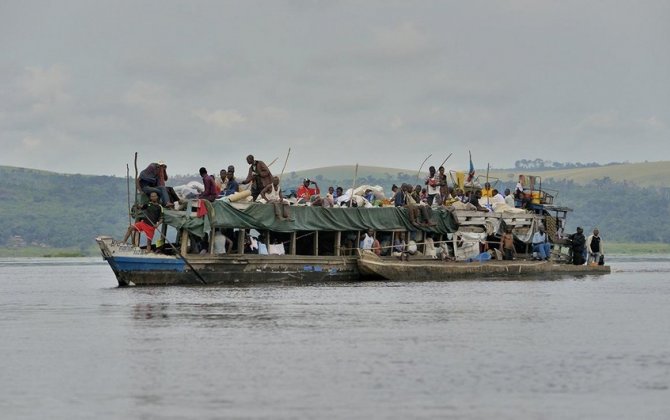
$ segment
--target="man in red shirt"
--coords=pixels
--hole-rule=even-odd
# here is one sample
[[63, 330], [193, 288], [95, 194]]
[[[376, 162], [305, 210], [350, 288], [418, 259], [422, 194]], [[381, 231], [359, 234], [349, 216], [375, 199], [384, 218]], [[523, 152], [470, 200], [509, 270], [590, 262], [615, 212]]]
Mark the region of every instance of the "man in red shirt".
[[[312, 196], [320, 196], [320, 190], [316, 182], [312, 181], [307, 178], [305, 178], [302, 185], [298, 188], [296, 192], [298, 199], [304, 199], [306, 203], [312, 201]], [[310, 184], [314, 184], [314, 188], [309, 188]]]
[[213, 177], [208, 174], [206, 168], [201, 167], [199, 171], [203, 181], [204, 187], [204, 192], [199, 195], [199, 198], [208, 200], [208, 201], [212, 202], [216, 199], [217, 195], [215, 187], [215, 183]]

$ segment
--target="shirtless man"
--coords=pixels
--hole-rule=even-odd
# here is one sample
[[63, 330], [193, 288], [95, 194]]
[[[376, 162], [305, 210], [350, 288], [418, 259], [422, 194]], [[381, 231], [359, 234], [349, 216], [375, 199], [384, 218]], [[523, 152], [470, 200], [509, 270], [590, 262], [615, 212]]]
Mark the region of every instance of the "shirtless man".
[[274, 176], [271, 184], [267, 186], [260, 192], [260, 196], [269, 204], [271, 203], [274, 208], [275, 218], [280, 221], [289, 220], [289, 204], [284, 203], [281, 189], [279, 186], [279, 177]]

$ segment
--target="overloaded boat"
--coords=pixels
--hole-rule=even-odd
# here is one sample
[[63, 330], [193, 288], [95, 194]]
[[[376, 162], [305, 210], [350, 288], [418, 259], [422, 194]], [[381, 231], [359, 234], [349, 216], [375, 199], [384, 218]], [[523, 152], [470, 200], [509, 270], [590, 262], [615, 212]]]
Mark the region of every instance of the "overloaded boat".
[[[96, 237], [104, 259], [108, 262], [121, 286], [259, 283], [284, 282], [343, 282], [377, 279], [409, 281], [416, 280], [458, 280], [468, 278], [545, 278], [556, 275], [607, 274], [611, 267], [604, 265], [574, 265], [570, 263], [569, 240], [561, 234], [569, 208], [553, 205], [551, 195], [541, 191], [531, 191], [528, 196], [532, 198], [527, 209], [505, 208], [500, 211], [483, 212], [470, 209], [440, 206], [432, 209], [430, 222], [419, 225], [410, 219], [406, 207], [341, 207], [291, 206], [291, 218], [287, 220], [276, 219], [273, 205], [249, 202], [190, 200], [182, 211], [165, 209], [160, 234], [165, 243], [155, 252], [124, 243], [109, 236]], [[553, 247], [549, 261], [533, 261], [531, 239], [538, 226], [545, 226]], [[513, 260], [503, 260], [497, 248], [504, 230], [512, 230], [517, 254]], [[371, 230], [379, 241], [380, 255], [360, 249], [361, 239]], [[478, 258], [486, 247], [492, 260]], [[170, 226], [177, 235], [168, 234]], [[174, 241], [167, 241], [168, 236], [174, 236]]]

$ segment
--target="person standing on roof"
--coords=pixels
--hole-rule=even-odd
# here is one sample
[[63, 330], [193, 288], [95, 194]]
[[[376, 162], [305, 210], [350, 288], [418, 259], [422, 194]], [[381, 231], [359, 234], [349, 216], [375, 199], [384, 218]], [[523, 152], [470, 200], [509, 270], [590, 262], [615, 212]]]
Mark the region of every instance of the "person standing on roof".
[[208, 174], [206, 168], [201, 167], [199, 171], [201, 177], [202, 177], [204, 188], [204, 192], [199, 195], [199, 199], [205, 199], [212, 202], [216, 199], [217, 195], [215, 187], [215, 183], [213, 177]]
[[440, 180], [436, 173], [436, 170], [434, 166], [429, 166], [429, 177], [425, 180], [425, 184], [427, 187], [427, 202], [429, 206], [432, 206], [434, 201], [436, 197], [439, 193], [439, 184]]
[[256, 200], [262, 190], [267, 186], [272, 184], [272, 175], [267, 165], [263, 161], [255, 160], [253, 155], [248, 155], [246, 159], [248, 164], [250, 165], [247, 178], [240, 183], [244, 185], [252, 183], [251, 191], [253, 200], [254, 202]]

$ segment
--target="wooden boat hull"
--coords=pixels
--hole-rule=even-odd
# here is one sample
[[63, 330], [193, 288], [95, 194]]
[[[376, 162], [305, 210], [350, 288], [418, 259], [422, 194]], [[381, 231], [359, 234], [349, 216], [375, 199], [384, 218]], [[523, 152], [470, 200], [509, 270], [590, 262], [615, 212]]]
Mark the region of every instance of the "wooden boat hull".
[[[361, 279], [356, 257], [296, 256], [283, 255], [281, 256], [252, 254], [234, 255], [219, 256], [201, 255], [188, 255], [188, 262], [209, 285], [249, 283], [302, 283], [343, 281], [355, 281]], [[108, 262], [114, 273], [120, 286], [185, 285], [203, 284], [189, 267], [180, 257], [140, 252], [128, 246], [114, 242], [108, 237], [95, 238], [101, 250], [103, 258]]]
[[444, 281], [486, 277], [493, 278], [534, 279], [556, 276], [575, 275], [595, 275], [607, 274], [612, 271], [609, 266], [578, 266], [567, 264], [562, 264], [546, 261], [503, 261], [465, 262], [443, 261], [427, 259], [417, 259], [406, 261], [402, 261], [394, 257], [381, 258], [370, 252], [363, 252], [358, 262], [360, 272], [364, 275], [375, 275], [388, 280], [399, 281]]

